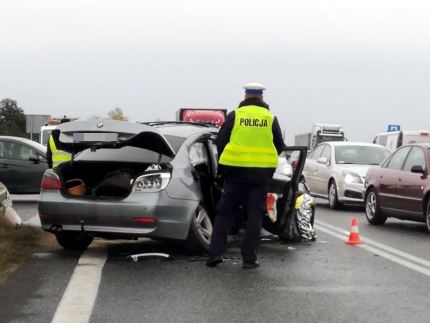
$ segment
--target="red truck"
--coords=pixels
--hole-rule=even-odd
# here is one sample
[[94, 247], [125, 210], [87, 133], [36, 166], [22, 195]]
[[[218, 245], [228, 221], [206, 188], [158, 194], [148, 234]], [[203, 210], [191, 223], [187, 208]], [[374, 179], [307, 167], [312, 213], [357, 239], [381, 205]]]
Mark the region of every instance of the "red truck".
[[227, 109], [212, 109], [190, 108], [182, 108], [177, 111], [177, 120], [181, 121], [200, 122], [205, 122], [212, 123], [218, 127], [221, 127], [225, 120], [227, 113]]

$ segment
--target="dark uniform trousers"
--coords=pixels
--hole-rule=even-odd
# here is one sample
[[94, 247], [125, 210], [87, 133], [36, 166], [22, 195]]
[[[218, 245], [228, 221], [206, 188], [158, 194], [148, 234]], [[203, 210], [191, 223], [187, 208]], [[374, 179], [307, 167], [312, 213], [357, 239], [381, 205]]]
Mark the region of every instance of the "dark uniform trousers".
[[231, 182], [225, 181], [221, 198], [218, 203], [217, 208], [217, 215], [215, 219], [215, 224], [211, 239], [210, 247], [211, 257], [221, 257], [225, 251], [227, 246], [227, 237], [233, 225], [241, 205], [247, 208], [247, 215], [246, 235], [241, 247], [242, 258], [243, 262], [255, 262], [257, 258], [257, 250], [259, 243], [263, 217], [266, 211], [266, 199], [267, 189], [266, 185]]

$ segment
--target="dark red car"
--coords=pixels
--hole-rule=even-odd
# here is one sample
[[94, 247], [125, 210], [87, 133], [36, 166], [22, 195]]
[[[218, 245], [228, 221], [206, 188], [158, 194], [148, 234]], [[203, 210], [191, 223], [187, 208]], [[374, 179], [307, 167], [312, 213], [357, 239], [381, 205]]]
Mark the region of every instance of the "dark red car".
[[378, 167], [370, 168], [367, 173], [365, 181], [365, 199], [366, 217], [369, 223], [379, 225], [384, 224], [389, 216], [405, 220], [409, 220], [421, 222], [425, 222], [430, 233], [430, 179], [429, 175], [430, 163], [430, 144], [411, 144], [400, 147], [394, 152]]

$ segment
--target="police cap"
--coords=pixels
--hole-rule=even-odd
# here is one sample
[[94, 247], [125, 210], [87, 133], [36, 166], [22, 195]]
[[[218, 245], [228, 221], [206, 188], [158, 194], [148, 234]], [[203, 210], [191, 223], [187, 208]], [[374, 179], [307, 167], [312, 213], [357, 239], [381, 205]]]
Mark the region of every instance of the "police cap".
[[244, 86], [243, 88], [245, 89], [245, 93], [250, 94], [257, 94], [262, 95], [264, 90], [266, 90], [265, 86], [259, 83], [253, 82], [254, 83], [249, 83]]

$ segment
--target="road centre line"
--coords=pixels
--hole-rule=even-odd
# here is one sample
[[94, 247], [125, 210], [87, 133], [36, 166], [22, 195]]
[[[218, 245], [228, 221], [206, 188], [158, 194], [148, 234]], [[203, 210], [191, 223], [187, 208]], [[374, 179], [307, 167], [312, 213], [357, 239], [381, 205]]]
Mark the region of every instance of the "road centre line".
[[73, 272], [68, 285], [64, 293], [51, 322], [56, 323], [70, 322], [79, 323], [84, 323], [89, 322], [96, 299], [98, 293], [98, 289], [101, 281], [102, 272], [107, 256], [107, 252], [105, 248], [92, 248], [90, 247], [82, 254]]
[[[367, 250], [370, 252], [378, 255], [386, 259], [394, 262], [408, 268], [423, 274], [430, 277], [430, 269], [425, 268], [413, 263], [409, 261], [396, 256], [384, 251], [371, 246], [366, 244], [358, 244], [354, 246]], [[325, 233], [341, 240], [345, 240], [345, 235], [336, 232], [324, 227], [320, 225], [317, 225], [317, 229]]]
[[[361, 238], [362, 241], [374, 247], [379, 248], [388, 252], [399, 256], [422, 265], [430, 268], [430, 261], [426, 260], [394, 248], [388, 246], [368, 238], [362, 237]], [[341, 233], [349, 237], [349, 232], [342, 229], [319, 220], [315, 220], [315, 223], [337, 232]]]

